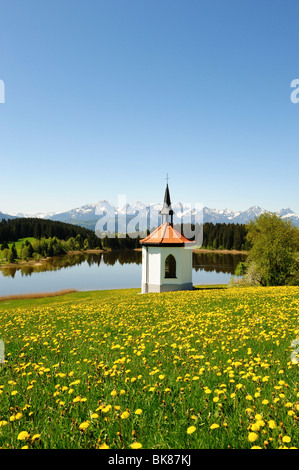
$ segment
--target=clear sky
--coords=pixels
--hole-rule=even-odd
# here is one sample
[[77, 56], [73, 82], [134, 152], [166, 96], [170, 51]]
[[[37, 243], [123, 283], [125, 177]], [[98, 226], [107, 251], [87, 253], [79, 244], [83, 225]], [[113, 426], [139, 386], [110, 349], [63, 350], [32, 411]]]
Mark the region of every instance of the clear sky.
[[299, 159], [299, 105], [291, 102], [291, 81], [299, 78], [298, 54], [299, 34], [299, 0], [104, 0], [1, 0], [0, 5], [0, 79], [5, 83], [5, 103], [0, 104], [0, 211], [8, 213], [16, 212], [63, 211], [105, 199], [115, 204], [119, 194], [126, 194], [128, 203], [139, 199], [146, 203], [162, 202], [167, 171], [173, 202], [202, 203], [210, 208], [244, 210], [255, 204], [273, 211], [288, 207], [299, 213], [298, 189]]

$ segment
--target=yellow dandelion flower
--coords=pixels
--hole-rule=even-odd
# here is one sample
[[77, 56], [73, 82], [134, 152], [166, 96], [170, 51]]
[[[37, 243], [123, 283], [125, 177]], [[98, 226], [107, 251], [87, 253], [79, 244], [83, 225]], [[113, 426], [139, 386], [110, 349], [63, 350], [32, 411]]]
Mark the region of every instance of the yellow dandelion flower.
[[251, 426], [251, 430], [254, 431], [259, 431], [260, 427], [259, 423], [257, 422], [253, 423]]
[[187, 433], [187, 434], [191, 434], [195, 432], [196, 431], [196, 427], [194, 426], [190, 426], [189, 428], [188, 426]]
[[258, 438], [258, 434], [257, 434], [254, 432], [250, 432], [248, 436], [248, 440], [251, 442], [255, 442]]
[[30, 436], [28, 432], [27, 431], [23, 431], [19, 433], [17, 439], [20, 440], [24, 440], [28, 438]]
[[273, 420], [269, 420], [268, 425], [270, 429], [275, 429], [276, 427], [275, 421]]
[[263, 427], [265, 424], [266, 423], [262, 420], [257, 420], [257, 424], [261, 427]]
[[120, 419], [127, 419], [129, 417], [129, 413], [130, 412], [126, 411], [122, 413], [120, 417], [122, 418]]
[[104, 443], [100, 445], [99, 448], [100, 449], [109, 449], [109, 446], [105, 443]]
[[143, 409], [137, 409], [135, 412], [136, 415], [141, 415], [143, 411], [141, 410]]
[[217, 423], [213, 423], [210, 427], [211, 430], [219, 428], [219, 425]]
[[132, 443], [130, 446], [132, 449], [138, 449], [142, 448], [142, 444], [137, 442]]
[[83, 428], [83, 430], [88, 428], [90, 423], [88, 422], [90, 421], [85, 421], [87, 422], [84, 422], [79, 425], [79, 429], [82, 430]]
[[103, 407], [101, 411], [104, 413], [106, 413], [113, 407], [110, 405], [105, 406], [104, 409]]

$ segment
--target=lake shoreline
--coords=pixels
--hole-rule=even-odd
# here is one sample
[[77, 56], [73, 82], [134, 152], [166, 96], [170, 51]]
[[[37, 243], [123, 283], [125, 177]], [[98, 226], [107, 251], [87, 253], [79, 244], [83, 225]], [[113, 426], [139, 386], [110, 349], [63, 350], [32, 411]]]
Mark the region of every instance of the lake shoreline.
[[[119, 250], [112, 250], [94, 249], [90, 249], [82, 251], [78, 250], [74, 251], [70, 251], [63, 255], [52, 257], [41, 258], [40, 260], [36, 261], [32, 259], [27, 261], [23, 260], [19, 260], [14, 263], [10, 263], [0, 264], [0, 269], [10, 268], [14, 268], [31, 267], [41, 266], [46, 263], [53, 259], [57, 258], [61, 258], [65, 256], [79, 255], [86, 254], [99, 254], [119, 252], [125, 251], [132, 252], [136, 251], [140, 252], [143, 248], [133, 248], [135, 249]], [[249, 253], [245, 251], [231, 250], [219, 250], [195, 248], [196, 249], [192, 249], [192, 252], [197, 253], [212, 253], [219, 254], [246, 255]]]
[[232, 250], [222, 249], [224, 250], [220, 250], [214, 249], [216, 250], [210, 249], [198, 249], [196, 248], [192, 250], [195, 253], [206, 253], [225, 254], [229, 254], [236, 255], [234, 254], [244, 255], [248, 255], [248, 252], [246, 251]]

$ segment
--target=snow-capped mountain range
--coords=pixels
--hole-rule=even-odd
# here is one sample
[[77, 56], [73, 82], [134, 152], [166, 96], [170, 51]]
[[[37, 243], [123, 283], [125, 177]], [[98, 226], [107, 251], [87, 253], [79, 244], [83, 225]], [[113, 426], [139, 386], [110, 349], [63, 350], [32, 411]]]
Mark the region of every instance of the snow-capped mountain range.
[[[106, 199], [96, 204], [88, 204], [78, 208], [72, 209], [66, 212], [58, 212], [27, 214], [19, 213], [10, 215], [0, 212], [0, 220], [3, 218], [28, 217], [35, 217], [65, 222], [83, 226], [94, 229], [97, 223], [105, 216], [105, 221], [111, 223], [117, 215], [119, 223], [132, 220], [130, 230], [134, 232], [136, 223], [139, 223], [139, 229], [142, 230], [146, 228], [150, 219], [150, 228], [155, 227], [160, 221], [158, 214], [162, 207], [162, 204], [157, 204], [147, 205], [139, 201], [130, 204], [126, 204], [122, 207], [116, 207], [108, 202]], [[205, 207], [193, 207], [177, 203], [173, 203], [172, 207], [175, 213], [174, 218], [174, 223], [206, 222], [217, 223], [236, 223], [243, 224], [248, 222], [267, 210], [257, 206], [253, 206], [244, 211], [236, 211], [228, 209], [222, 210]], [[279, 210], [277, 213], [282, 219], [292, 219], [295, 225], [299, 227], [299, 214], [295, 214], [290, 208]]]

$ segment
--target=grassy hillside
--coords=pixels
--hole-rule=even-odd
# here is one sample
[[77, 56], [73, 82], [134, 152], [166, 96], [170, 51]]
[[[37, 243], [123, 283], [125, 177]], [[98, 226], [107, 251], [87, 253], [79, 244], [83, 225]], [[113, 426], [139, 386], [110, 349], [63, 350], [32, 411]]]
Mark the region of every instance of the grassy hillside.
[[0, 301], [0, 336], [5, 344], [6, 362], [0, 366], [0, 447], [5, 448], [162, 448], [261, 448], [298, 447], [299, 392], [298, 379], [298, 365], [291, 361], [291, 342], [299, 336], [299, 287], [212, 289], [158, 294], [138, 295], [139, 289], [73, 293], [51, 298]]

